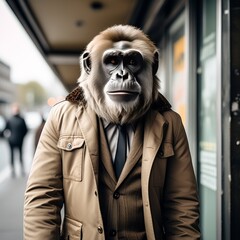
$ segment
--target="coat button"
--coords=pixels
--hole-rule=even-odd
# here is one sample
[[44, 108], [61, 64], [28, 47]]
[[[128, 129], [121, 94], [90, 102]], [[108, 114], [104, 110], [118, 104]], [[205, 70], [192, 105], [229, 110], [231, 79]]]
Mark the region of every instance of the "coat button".
[[70, 149], [68, 150], [72, 149], [72, 143], [68, 143], [67, 145], [67, 149]]
[[165, 154], [163, 153], [165, 152], [161, 151], [159, 152], [160, 156], [163, 156]]
[[114, 192], [113, 197], [116, 199], [118, 199], [120, 196], [119, 192]]
[[112, 231], [111, 229], [109, 235], [112, 237], [116, 236], [116, 232], [117, 234], [116, 230], [112, 229]]
[[98, 231], [101, 235], [103, 232], [103, 228], [100, 226], [98, 226]]

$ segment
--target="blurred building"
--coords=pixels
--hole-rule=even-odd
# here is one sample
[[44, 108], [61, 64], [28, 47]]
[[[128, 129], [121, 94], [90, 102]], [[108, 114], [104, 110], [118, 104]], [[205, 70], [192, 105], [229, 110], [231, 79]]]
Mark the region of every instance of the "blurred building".
[[11, 103], [16, 100], [15, 99], [16, 93], [16, 89], [15, 84], [11, 82], [10, 77], [10, 67], [6, 64], [0, 60], [0, 115], [1, 115], [5, 116], [7, 111], [6, 108], [7, 104]]

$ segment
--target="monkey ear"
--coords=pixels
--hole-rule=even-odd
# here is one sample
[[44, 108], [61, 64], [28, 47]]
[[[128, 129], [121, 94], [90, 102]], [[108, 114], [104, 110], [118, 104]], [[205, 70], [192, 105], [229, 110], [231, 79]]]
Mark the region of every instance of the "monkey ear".
[[159, 54], [157, 50], [156, 50], [154, 54], [152, 68], [153, 72], [153, 76], [154, 75], [157, 73], [159, 64]]
[[82, 56], [83, 66], [85, 70], [87, 73], [88, 74], [90, 73], [91, 69], [91, 61], [89, 52], [84, 52]]

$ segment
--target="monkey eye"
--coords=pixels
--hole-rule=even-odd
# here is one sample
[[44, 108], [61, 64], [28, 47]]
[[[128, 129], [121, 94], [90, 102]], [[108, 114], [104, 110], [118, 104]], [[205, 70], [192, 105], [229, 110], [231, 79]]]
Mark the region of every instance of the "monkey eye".
[[117, 64], [117, 60], [115, 58], [111, 58], [110, 62], [112, 65], [116, 65]]
[[135, 60], [136, 59], [129, 59], [129, 63], [127, 64], [135, 66], [137, 63]]
[[129, 69], [131, 69], [131, 71], [136, 72], [142, 67], [143, 63], [143, 61], [144, 61], [142, 56], [139, 52], [135, 51], [130, 51], [132, 52], [127, 53], [125, 57], [124, 58], [124, 62], [126, 66], [128, 66]]
[[108, 56], [104, 59], [104, 63], [107, 65], [111, 65], [116, 66], [119, 64], [119, 60], [117, 56]]

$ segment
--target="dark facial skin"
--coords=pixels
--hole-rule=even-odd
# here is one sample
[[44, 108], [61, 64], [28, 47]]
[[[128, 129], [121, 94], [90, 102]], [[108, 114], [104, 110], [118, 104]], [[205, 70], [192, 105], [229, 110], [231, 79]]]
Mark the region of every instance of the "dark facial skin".
[[131, 101], [137, 98], [140, 93], [140, 87], [137, 81], [137, 76], [141, 71], [144, 62], [142, 54], [138, 51], [133, 49], [126, 49], [128, 50], [120, 49], [111, 49], [113, 50], [108, 50], [104, 53], [103, 58], [103, 67], [105, 72], [109, 79], [106, 88], [106, 92], [111, 100], [119, 102], [126, 102]]

